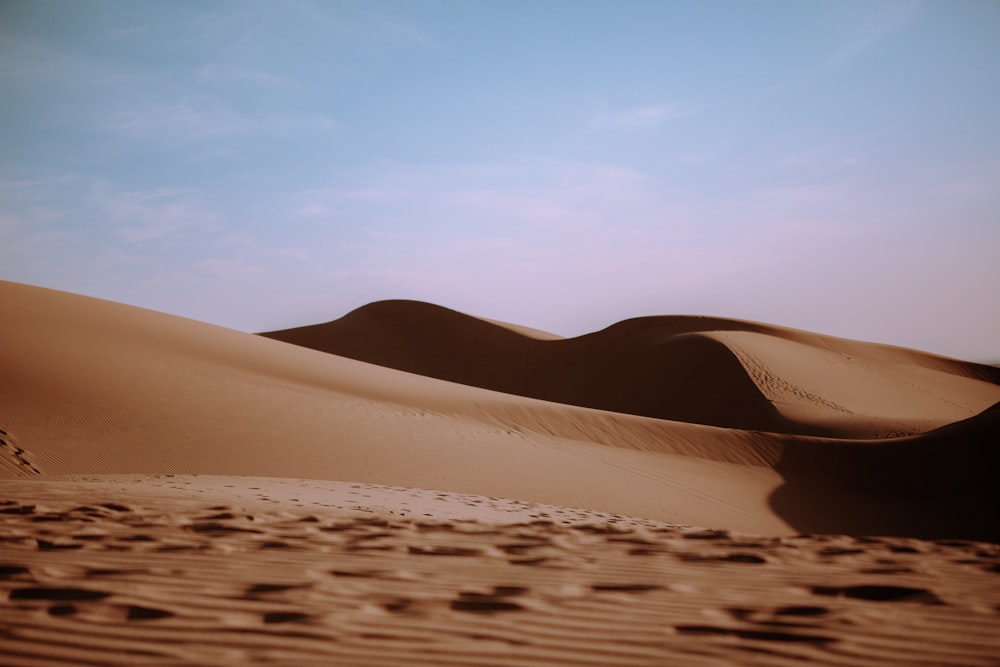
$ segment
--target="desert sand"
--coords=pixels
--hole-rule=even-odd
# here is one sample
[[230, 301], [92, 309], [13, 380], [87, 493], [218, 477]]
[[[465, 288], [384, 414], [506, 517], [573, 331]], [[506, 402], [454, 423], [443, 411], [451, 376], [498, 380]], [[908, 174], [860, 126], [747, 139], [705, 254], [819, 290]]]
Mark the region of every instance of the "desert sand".
[[164, 664], [752, 665], [1000, 664], [1000, 494], [996, 483], [1000, 416], [1000, 368], [754, 322], [691, 316], [659, 316], [629, 320], [573, 339], [407, 300], [374, 303], [330, 323], [254, 335], [108, 301], [14, 283], [0, 285], [0, 665]]

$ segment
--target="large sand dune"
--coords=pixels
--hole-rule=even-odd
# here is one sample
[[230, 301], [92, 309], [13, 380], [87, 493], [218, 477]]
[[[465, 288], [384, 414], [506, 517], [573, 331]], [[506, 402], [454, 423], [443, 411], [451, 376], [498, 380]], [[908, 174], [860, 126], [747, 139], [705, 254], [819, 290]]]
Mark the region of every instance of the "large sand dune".
[[879, 437], [917, 433], [975, 414], [1000, 399], [997, 388], [983, 385], [1000, 383], [1000, 369], [900, 348], [848, 340], [752, 322], [693, 316], [659, 316], [629, 320], [595, 333], [571, 339], [546, 337], [421, 302], [390, 301], [371, 304], [330, 323], [262, 334], [270, 338], [426, 376], [556, 402], [657, 418], [736, 428], [808, 435]]
[[[439, 527], [420, 532], [407, 520], [470, 521], [476, 532], [561, 545], [570, 564], [560, 587], [587, 583], [565, 625], [559, 620], [560, 598], [531, 573], [508, 579], [496, 545], [443, 545], [441, 555], [465, 555], [469, 576], [440, 586], [474, 586], [453, 600], [449, 613], [484, 612], [462, 636], [427, 634], [439, 662], [486, 665], [500, 646], [498, 664], [582, 663], [584, 654], [615, 664], [659, 664], [676, 650], [694, 660], [772, 664], [827, 656], [832, 645], [847, 646], [844, 628], [773, 630], [783, 608], [820, 608], [814, 596], [835, 595], [855, 599], [842, 611], [859, 623], [879, 595], [908, 590], [967, 612], [921, 608], [896, 630], [904, 634], [930, 623], [964, 624], [957, 664], [986, 664], [1000, 603], [992, 545], [960, 542], [977, 574], [941, 577], [935, 558], [956, 559], [924, 539], [1000, 541], [996, 484], [1000, 370], [897, 347], [853, 341], [758, 323], [690, 316], [643, 317], [569, 340], [412, 301], [379, 302], [330, 323], [257, 336], [102, 300], [13, 283], [0, 285], [0, 482], [7, 491], [0, 581], [10, 593], [0, 612], [0, 649], [13, 647], [9, 663], [110, 661], [107, 647], [132, 640], [137, 652], [123, 663], [154, 662], [251, 662], [260, 657], [303, 663], [313, 642], [333, 641], [320, 618], [324, 604], [366, 604], [391, 594], [426, 612], [405, 622], [384, 604], [370, 622], [394, 639], [418, 642], [422, 627], [451, 622], [418, 587], [377, 575], [340, 602], [306, 593], [298, 603], [283, 592], [261, 616], [261, 595], [299, 586], [290, 573], [271, 589], [258, 588], [218, 623], [265, 623], [267, 632], [227, 653], [195, 627], [216, 593], [178, 592], [168, 580], [127, 575], [129, 556], [106, 540], [141, 538], [162, 546], [152, 572], [167, 571], [170, 562], [200, 578], [226, 577], [251, 588], [275, 579], [269, 567], [318, 567], [316, 558], [348, 558], [346, 542], [328, 542], [288, 526], [315, 511], [349, 531], [371, 531], [357, 516], [392, 517], [385, 556], [369, 570], [410, 571], [405, 554], [435, 554]], [[646, 532], [621, 538], [635, 550], [679, 556], [688, 572], [625, 559], [564, 531], [618, 522]], [[673, 617], [671, 636], [655, 644], [641, 622], [578, 655], [569, 649], [606, 613]], [[370, 628], [357, 630], [355, 649], [314, 654], [362, 664], [396, 664], [413, 646], [380, 651]], [[89, 555], [91, 570], [110, 572], [93, 598], [49, 599], [80, 574], [65, 560]], [[662, 580], [676, 575], [730, 582], [698, 612], [699, 596], [675, 598]], [[681, 525], [756, 535], [754, 539], [725, 536], [728, 551], [676, 549], [676, 539], [693, 546]], [[873, 554], [894, 544], [923, 555], [903, 583], [884, 580], [892, 568]], [[863, 638], [830, 664], [859, 664], [899, 638]], [[789, 548], [764, 549], [801, 532], [893, 536], [904, 542], [802, 537]], [[189, 532], [210, 538], [203, 557], [171, 560], [170, 551]], [[257, 557], [261, 540], [278, 543], [295, 532], [302, 557]], [[530, 609], [532, 626], [554, 624], [536, 637], [509, 618], [494, 626], [492, 612]], [[107, 633], [105, 625], [126, 619], [161, 625], [165, 634]], [[189, 654], [158, 653], [172, 628], [206, 650]], [[810, 565], [830, 542], [859, 555], [847, 564]], [[263, 508], [278, 514], [262, 530], [226, 521]], [[64, 650], [40, 651], [41, 638], [72, 629], [76, 637]], [[739, 651], [761, 645], [801, 646], [779, 660]], [[311, 638], [271, 633], [277, 622], [302, 622]], [[741, 578], [757, 557], [769, 573], [756, 587]], [[705, 621], [705, 609], [745, 609], [721, 623]], [[198, 532], [208, 507], [224, 507], [214, 529]], [[597, 563], [619, 578], [612, 582], [582, 574]], [[165, 475], [193, 475], [190, 489], [174, 488]], [[645, 608], [631, 606], [636, 594], [656, 590]], [[393, 548], [397, 528], [409, 536], [407, 550]], [[131, 524], [107, 507], [130, 507]], [[488, 583], [521, 593], [479, 592]], [[424, 578], [425, 560], [412, 570]]]

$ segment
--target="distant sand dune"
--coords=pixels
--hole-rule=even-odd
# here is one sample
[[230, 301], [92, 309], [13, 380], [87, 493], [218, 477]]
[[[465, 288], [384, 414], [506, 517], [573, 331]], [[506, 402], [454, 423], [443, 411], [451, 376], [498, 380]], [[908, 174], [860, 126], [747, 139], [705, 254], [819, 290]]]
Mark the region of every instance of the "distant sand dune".
[[750, 322], [705, 317], [663, 316], [633, 319], [578, 338], [544, 340], [438, 306], [412, 301], [385, 301], [362, 307], [334, 322], [262, 334], [273, 339], [426, 376], [549, 401], [670, 420], [773, 432], [850, 437], [885, 437], [917, 433], [970, 416], [1000, 399], [1000, 373], [994, 368], [900, 348], [853, 341]]

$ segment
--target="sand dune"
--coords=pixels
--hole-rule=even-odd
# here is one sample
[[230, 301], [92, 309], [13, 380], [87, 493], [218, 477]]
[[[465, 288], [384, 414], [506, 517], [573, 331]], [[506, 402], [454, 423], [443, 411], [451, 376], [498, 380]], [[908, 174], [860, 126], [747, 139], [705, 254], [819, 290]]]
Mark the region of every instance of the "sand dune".
[[351, 480], [496, 495], [695, 523], [714, 523], [765, 531], [790, 531], [767, 507], [767, 497], [781, 478], [764, 464], [778, 460], [778, 448], [745, 433], [564, 406], [454, 384], [388, 369], [158, 313], [37, 288], [5, 285], [4, 301], [8, 316], [21, 324], [3, 332], [3, 371], [10, 381], [0, 388], [0, 406], [9, 443], [3, 463], [11, 474], [29, 474], [32, 467], [46, 474], [161, 472], [256, 475]]
[[[1000, 369], [906, 349], [853, 341], [752, 322], [685, 316], [644, 317], [571, 339], [414, 302], [378, 302], [327, 324], [256, 336], [112, 302], [0, 281], [0, 489], [0, 590], [0, 657], [0, 664], [244, 664], [248, 662], [394, 664], [422, 655], [438, 664], [659, 664], [675, 658], [691, 664], [907, 663], [903, 642], [933, 626], [951, 629], [926, 635], [923, 653], [939, 664], [989, 664], [1000, 628], [996, 546], [999, 536], [996, 444], [1000, 431]], [[884, 632], [851, 630], [884, 613], [888, 600], [900, 620]], [[623, 619], [611, 634], [594, 637], [610, 616]]]
[[666, 316], [631, 319], [595, 333], [571, 339], [540, 338], [430, 304], [402, 301], [372, 303], [330, 323], [262, 334], [273, 339], [439, 379], [557, 402], [657, 418], [729, 427], [787, 433], [849, 437], [883, 437], [921, 432], [973, 415], [1000, 400], [1000, 372], [994, 367], [944, 358], [912, 350], [857, 342], [757, 323], [706, 317]]
[[[8, 474], [151, 473], [234, 474], [348, 480], [503, 496], [699, 525], [773, 533], [815, 529], [813, 512], [827, 525], [830, 505], [788, 513], [772, 502], [779, 489], [815, 483], [828, 486], [842, 532], [897, 532], [900, 497], [911, 503], [913, 487], [933, 502], [983, 487], [997, 425], [988, 413], [950, 430], [933, 430], [974, 417], [1000, 399], [1000, 386], [989, 381], [995, 369], [905, 349], [856, 342], [763, 325], [710, 318], [664, 317], [632, 320], [577, 339], [545, 339], [434, 306], [410, 302], [386, 302], [361, 309], [332, 324], [292, 331], [317, 347], [321, 341], [423, 374], [393, 369], [146, 310], [40, 288], [6, 283], [1, 285], [5, 316], [18, 325], [2, 330], [1, 428], [7, 432], [0, 465]], [[649, 406], [772, 423], [772, 431], [730, 428], [616, 412], [614, 401], [646, 402]], [[947, 516], [925, 523], [921, 536], [985, 537], [992, 526], [954, 535], [956, 520]], [[555, 401], [560, 392], [601, 399], [601, 410]], [[801, 435], [801, 431], [852, 431], [852, 439]], [[853, 507], [862, 490], [868, 512]], [[890, 429], [897, 439], [872, 439]], [[908, 414], [901, 393], [916, 407]]]

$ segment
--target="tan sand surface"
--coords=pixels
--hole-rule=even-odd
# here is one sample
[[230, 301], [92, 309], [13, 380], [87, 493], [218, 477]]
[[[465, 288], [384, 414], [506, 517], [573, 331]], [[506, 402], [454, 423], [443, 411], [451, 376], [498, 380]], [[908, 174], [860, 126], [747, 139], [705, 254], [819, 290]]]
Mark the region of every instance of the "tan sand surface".
[[995, 665], [1000, 646], [1000, 546], [988, 543], [832, 536], [763, 537], [479, 496], [353, 483], [261, 478], [147, 475], [14, 480], [5, 490], [21, 500], [0, 504], [0, 529], [4, 537], [0, 574], [0, 665], [250, 664], [441, 665], [888, 665]]
[[257, 336], [121, 304], [0, 281], [0, 568], [0, 664], [401, 664], [661, 664], [672, 656], [688, 664], [902, 664], [995, 664], [1000, 623], [996, 542], [1000, 541], [996, 476], [1000, 407], [1000, 369], [920, 352], [749, 322], [687, 315], [633, 319], [583, 337], [566, 338], [410, 301], [373, 303], [331, 323]]

